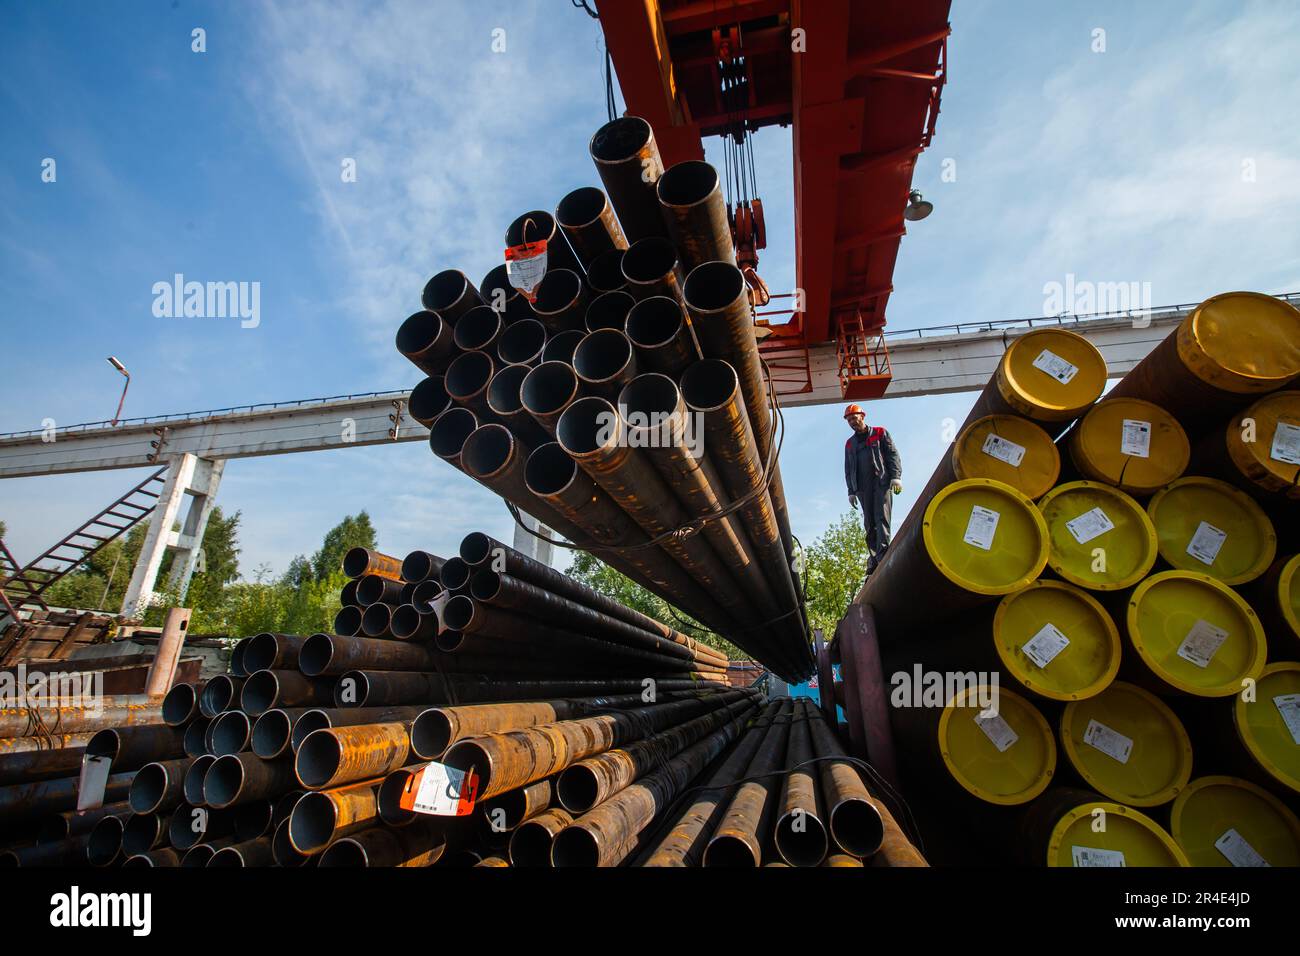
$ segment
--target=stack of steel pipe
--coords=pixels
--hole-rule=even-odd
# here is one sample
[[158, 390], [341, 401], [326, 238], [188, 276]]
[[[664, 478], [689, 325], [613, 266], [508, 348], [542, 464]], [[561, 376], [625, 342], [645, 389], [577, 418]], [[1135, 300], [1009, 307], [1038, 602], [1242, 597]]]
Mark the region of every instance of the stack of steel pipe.
[[[505, 233], [507, 247], [546, 240], [546, 269], [536, 288], [515, 288], [510, 264], [494, 267], [477, 290], [457, 269], [440, 272], [425, 287], [423, 309], [406, 320], [397, 333], [397, 348], [429, 376], [412, 395], [412, 414], [428, 424], [433, 452], [574, 544], [586, 549], [791, 681], [810, 676], [813, 664], [777, 457], [779, 437], [754, 331], [748, 288], [736, 263], [717, 171], [704, 162], [687, 162], [663, 171], [652, 131], [644, 120], [623, 116], [597, 131], [589, 150], [605, 189], [583, 187], [562, 198], [553, 215], [537, 210], [518, 217]], [[376, 611], [342, 611], [347, 626], [369, 613], [368, 635], [379, 636], [385, 602]]]
[[[1300, 549], [1295, 502], [1300, 462], [1300, 311], [1272, 296], [1238, 292], [1208, 298], [1103, 398], [1105, 364], [1092, 345], [1064, 329], [1032, 331], [1013, 342], [951, 449], [857, 598], [871, 610], [890, 694], [890, 713], [907, 795], [932, 827], [937, 859], [1071, 865], [1098, 860], [1154, 865], [1219, 864], [1250, 859], [1281, 865], [1300, 863], [1300, 758], [1290, 700], [1300, 691]], [[1123, 813], [1127, 822], [1112, 838], [1084, 834], [1083, 818], [1099, 805]], [[956, 805], [975, 826], [947, 832]], [[1061, 849], [1063, 839], [1087, 836], [1081, 856]], [[1237, 835], [1215, 849], [1229, 825]]]

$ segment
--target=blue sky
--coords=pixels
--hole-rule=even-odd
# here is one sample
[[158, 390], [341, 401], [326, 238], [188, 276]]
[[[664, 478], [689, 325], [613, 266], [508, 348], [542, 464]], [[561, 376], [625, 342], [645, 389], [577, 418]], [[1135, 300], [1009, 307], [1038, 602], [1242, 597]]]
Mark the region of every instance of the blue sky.
[[[432, 272], [455, 266], [478, 278], [499, 259], [503, 228], [521, 210], [552, 207], [568, 189], [597, 181], [585, 145], [605, 116], [599, 27], [566, 1], [285, 3], [9, 2], [0, 5], [0, 315], [3, 326], [0, 431], [111, 418], [122, 380], [103, 359], [116, 353], [132, 370], [128, 417], [411, 386], [420, 374], [393, 351], [392, 335]], [[890, 329], [1041, 315], [1048, 281], [1150, 282], [1154, 304], [1195, 301], [1226, 290], [1300, 291], [1300, 130], [1293, 121], [1300, 62], [1283, 38], [1295, 34], [1291, 4], [957, 2], [952, 14], [951, 69], [935, 142], [919, 163], [914, 182], [937, 207], [903, 239], [889, 314]], [[230, 462], [218, 501], [244, 513], [242, 571], [268, 563], [277, 573], [345, 514], [368, 508], [387, 551], [452, 551], [467, 530], [509, 535], [510, 521], [499, 501], [415, 444]], [[0, 481], [0, 515], [17, 558], [27, 560], [134, 483], [137, 471]], [[795, 532], [809, 543], [846, 507], [840, 469], [844, 427], [837, 406], [787, 411], [783, 469]], [[903, 513], [939, 458], [944, 418], [963, 419], [974, 394], [876, 402], [868, 416], [891, 429], [904, 457]], [[770, 240], [760, 268], [773, 290], [794, 285], [789, 131], [761, 130], [755, 143]], [[155, 318], [151, 286], [179, 272], [199, 281], [260, 281], [261, 325], [246, 329], [233, 319]], [[205, 29], [207, 52], [191, 52], [191, 30]], [[341, 182], [343, 159], [356, 159], [357, 182]], [[57, 161], [57, 182], [41, 182], [44, 158]], [[492, 52], [494, 29], [505, 29], [505, 52]], [[941, 181], [944, 159], [955, 163], [956, 181]], [[1105, 30], [1105, 52], [1094, 52], [1096, 30]]]

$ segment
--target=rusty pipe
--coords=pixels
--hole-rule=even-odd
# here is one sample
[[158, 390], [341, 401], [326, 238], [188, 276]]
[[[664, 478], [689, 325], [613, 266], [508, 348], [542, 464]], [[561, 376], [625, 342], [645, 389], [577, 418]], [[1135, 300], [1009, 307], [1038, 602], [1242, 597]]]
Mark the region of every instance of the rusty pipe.
[[294, 849], [305, 856], [320, 852], [336, 839], [349, 835], [374, 824], [378, 816], [377, 796], [382, 780], [373, 779], [323, 791], [309, 791], [296, 802], [289, 818], [289, 840]]
[[[251, 639], [245, 651], [245, 667], [252, 673], [262, 670], [291, 668], [296, 664], [299, 652], [306, 638], [302, 636], [276, 633], [261, 633]], [[358, 597], [368, 583], [377, 584], [381, 590], [396, 583], [372, 574], [358, 579]], [[363, 601], [363, 605], [374, 601]]]
[[735, 739], [740, 726], [737, 721], [728, 721], [712, 733], [681, 751], [662, 768], [626, 787], [591, 811], [578, 818], [556, 836], [552, 846], [551, 860], [554, 866], [613, 866], [619, 864], [632, 852], [641, 833], [659, 813]]
[[545, 362], [530, 371], [523, 380], [521, 387], [521, 401], [524, 408], [547, 434], [553, 436], [559, 419], [564, 412], [582, 393], [582, 385], [571, 365], [559, 362]]
[[398, 641], [425, 640], [436, 636], [438, 628], [438, 617], [432, 610], [423, 612], [411, 602], [392, 609], [389, 628], [392, 637]]
[[598, 395], [614, 402], [622, 388], [635, 378], [637, 371], [635, 353], [631, 344], [624, 333], [618, 329], [608, 328], [589, 333], [574, 351], [573, 367], [587, 394]]
[[810, 723], [815, 720], [810, 702], [796, 698], [785, 760], [786, 774], [782, 781], [774, 833], [774, 846], [785, 862], [795, 867], [808, 867], [820, 865], [830, 850], [827, 828], [822, 819], [815, 770], [810, 764], [814, 754]]
[[364, 609], [359, 606], [348, 605], [343, 607], [336, 613], [331, 626], [334, 633], [343, 636], [355, 636], [361, 633], [364, 616]]
[[146, 765], [135, 774], [128, 797], [128, 804], [133, 812], [139, 814], [159, 813], [172, 809], [184, 800], [184, 782], [186, 774], [193, 762], [193, 758], [184, 757], [172, 760], [155, 762]]
[[[860, 858], [870, 856], [881, 850], [886, 836], [883, 810], [866, 789], [856, 769], [845, 761], [824, 761], [819, 764], [821, 792], [825, 806], [831, 839], [840, 850], [849, 855]], [[845, 757], [843, 749], [818, 709], [810, 707], [809, 731], [814, 755], [818, 757]], [[911, 845], [895, 825], [892, 839], [891, 856], [901, 859], [908, 856], [902, 844]]]
[[566, 195], [557, 206], [554, 217], [584, 269], [603, 252], [627, 248], [627, 241], [615, 216], [614, 210], [604, 192], [596, 187], [579, 187]]
[[264, 670], [255, 673], [245, 683], [241, 696], [241, 708], [249, 717], [256, 717], [273, 708], [307, 706], [331, 702], [333, 688], [331, 682], [315, 680], [304, 675], [295, 670]]
[[[401, 603], [401, 596], [405, 583], [376, 575], [365, 575], [357, 580], [356, 596], [360, 606], [364, 609], [377, 603], [381, 603], [395, 606]], [[252, 671], [263, 669], [253, 666], [257, 658], [246, 651], [246, 666]], [[293, 655], [286, 655], [286, 663], [292, 664]], [[298, 650], [305, 638], [299, 638]]]
[[284, 819], [277, 826], [272, 837], [272, 854], [275, 865], [282, 867], [301, 867], [313, 862], [313, 858], [299, 853], [292, 846], [289, 840], [289, 819]]
[[401, 560], [374, 550], [358, 547], [349, 550], [345, 555], [342, 562], [343, 573], [350, 578], [359, 578], [365, 575], [372, 574], [401, 582]]
[[412, 390], [407, 402], [407, 410], [411, 417], [428, 428], [436, 418], [451, 406], [451, 399], [446, 390], [444, 375], [429, 375], [420, 381]]
[[210, 719], [217, 717], [221, 713], [237, 706], [246, 677], [236, 677], [231, 675], [219, 674], [210, 679], [200, 695], [199, 705], [201, 714]]
[[536, 296], [531, 305], [536, 318], [546, 327], [551, 336], [567, 330], [582, 330], [589, 296], [588, 291], [580, 274], [567, 268], [549, 268], [536, 290]]
[[674, 867], [699, 866], [703, 850], [730, 801], [736, 782], [743, 777], [746, 769], [764, 740], [771, 724], [780, 713], [781, 701], [770, 701], [747, 727], [698, 792], [690, 806], [680, 813], [671, 829], [650, 850], [642, 865], [650, 867]]
[[176, 758], [184, 755], [183, 741], [184, 733], [181, 729], [160, 724], [101, 730], [86, 743], [86, 755], [109, 758], [113, 771], [136, 770], [151, 762]]
[[313, 635], [303, 644], [298, 663], [299, 670], [307, 677], [338, 676], [352, 670], [368, 669], [394, 671], [432, 671], [436, 659], [433, 653], [423, 646], [403, 642], [339, 636], [321, 633]]
[[41, 818], [35, 829], [35, 841], [38, 845], [64, 841], [92, 832], [100, 820], [109, 817], [123, 818], [130, 815], [131, 811], [128, 802], [120, 801], [84, 811], [69, 810], [53, 813]]
[[419, 583], [429, 580], [436, 579], [441, 570], [444, 559], [432, 553], [420, 550], [416, 550], [407, 554], [402, 563], [401, 572], [403, 580], [409, 583]]
[[460, 317], [474, 307], [483, 304], [477, 289], [464, 273], [453, 269], [438, 272], [426, 283], [422, 295], [422, 303], [425, 309], [436, 313], [449, 325], [454, 327]]
[[396, 333], [395, 344], [398, 351], [427, 376], [441, 376], [455, 353], [452, 328], [436, 313], [426, 309], [412, 313], [403, 322]]
[[548, 338], [546, 326], [534, 316], [514, 322], [504, 330], [497, 343], [497, 355], [501, 362], [510, 365], [514, 364], [534, 366], [538, 363]]
[[675, 379], [702, 357], [687, 315], [679, 301], [665, 296], [653, 296], [636, 303], [626, 315], [625, 332], [636, 350], [638, 359], [647, 369], [667, 375]]
[[486, 823], [492, 832], [499, 834], [510, 833], [526, 820], [534, 817], [548, 809], [553, 799], [553, 786], [551, 780], [542, 780], [521, 788], [507, 792], [479, 804], [479, 808]]
[[367, 638], [391, 637], [391, 618], [393, 606], [382, 603], [377, 603], [366, 607], [362, 613], [361, 635]]
[[218, 756], [204, 777], [203, 789], [205, 804], [215, 809], [223, 809], [251, 801], [273, 799], [294, 787], [293, 763], [289, 759], [263, 760], [250, 752]]
[[228, 711], [217, 718], [212, 729], [212, 753], [218, 757], [242, 752], [248, 749], [251, 742], [252, 722], [247, 714], [241, 711]]
[[444, 380], [449, 395], [456, 404], [473, 412], [480, 422], [495, 420], [488, 403], [487, 393], [497, 365], [486, 351], [463, 352], [449, 365]]
[[356, 670], [342, 675], [337, 681], [332, 702], [334, 707], [344, 709], [447, 700], [447, 687], [445, 675], [438, 673], [367, 671]]
[[336, 727], [344, 727], [375, 723], [401, 722], [408, 725], [428, 707], [423, 704], [344, 708], [318, 708], [305, 711], [294, 723], [290, 739], [291, 749], [296, 753], [305, 737], [315, 730]]
[[735, 264], [736, 260], [726, 203], [717, 171], [712, 165], [701, 160], [689, 160], [674, 165], [664, 172], [657, 185], [657, 192], [669, 236], [681, 252], [685, 271], [707, 262], [720, 261]]
[[586, 336], [586, 330], [569, 329], [551, 336], [542, 352], [539, 364], [549, 362], [559, 362], [571, 364], [576, 348]]
[[[741, 272], [735, 265], [725, 262], [708, 262], [693, 269], [687, 277], [683, 290], [685, 304], [704, 357], [728, 362], [735, 369], [761, 462], [767, 462], [773, 439], [773, 431], [767, 386], [756, 342], [747, 285]], [[778, 464], [774, 463], [770, 491], [784, 547], [788, 553], [791, 546], [788, 520]]]
[[459, 469], [462, 449], [467, 438], [478, 426], [478, 420], [474, 413], [465, 408], [455, 407], [445, 412], [435, 420], [430, 429], [430, 447], [434, 453]]
[[551, 849], [555, 836], [574, 821], [572, 814], [561, 808], [553, 807], [519, 824], [512, 833], [508, 852], [511, 865], [518, 867], [546, 867], [551, 865]]
[[636, 300], [623, 289], [599, 294], [589, 303], [584, 322], [587, 331], [592, 332], [602, 329], [615, 329], [621, 331], [625, 329], [628, 315], [636, 304]]
[[[0, 739], [29, 738], [41, 735], [88, 734], [115, 727], [156, 725], [168, 722], [161, 719], [163, 711], [163, 698], [153, 698], [149, 703], [117, 705], [109, 703], [110, 698], [100, 697], [97, 706], [47, 706], [43, 704], [0, 708]], [[180, 690], [185, 701], [190, 702], [196, 700], [193, 685], [180, 684], [172, 690]], [[183, 707], [194, 710], [193, 704], [183, 702], [174, 706], [173, 715]], [[188, 721], [188, 717], [168, 726], [181, 727]], [[0, 747], [4, 752], [10, 752], [7, 747]]]
[[294, 765], [298, 780], [307, 790], [322, 790], [337, 787], [344, 784], [383, 776], [411, 761], [407, 724], [400, 722], [327, 728], [314, 731], [304, 739], [297, 752]]
[[[536, 445], [549, 440], [546, 432], [535, 422], [522, 404], [521, 389], [524, 379], [530, 374], [531, 368], [525, 365], [508, 365], [497, 370], [489, 386], [487, 397], [489, 407], [494, 417], [527, 444]], [[546, 350], [557, 343], [563, 344], [563, 339], [570, 333], [563, 333], [548, 340]]]
[[[57, 779], [25, 782], [10, 786], [0, 786], [0, 818], [7, 824], [20, 824], [45, 814], [74, 811], [77, 803], [79, 776], [72, 775]], [[105, 787], [104, 798], [106, 802], [119, 802], [127, 798], [136, 772], [110, 775]]]
[[632, 244], [623, 257], [621, 267], [627, 284], [625, 288], [637, 301], [660, 296], [667, 297], [684, 304], [682, 269], [676, 246], [668, 239], [661, 237], [649, 237]]
[[704, 851], [703, 862], [705, 866], [758, 867], [763, 863], [764, 847], [780, 797], [780, 789], [771, 774], [784, 766], [792, 716], [792, 701], [782, 701], [780, 712], [767, 731], [766, 738], [746, 770], [746, 781], [738, 787]]
[[615, 119], [601, 127], [593, 136], [589, 145], [589, 152], [628, 242], [634, 242], [646, 236], [666, 236], [667, 231], [656, 193], [656, 185], [664, 170], [651, 126], [646, 120], [633, 116], [624, 116]]
[[375, 826], [357, 832], [334, 843], [319, 856], [319, 867], [417, 867], [432, 866], [447, 849], [447, 827], [440, 820], [422, 819], [400, 829], [393, 829]]

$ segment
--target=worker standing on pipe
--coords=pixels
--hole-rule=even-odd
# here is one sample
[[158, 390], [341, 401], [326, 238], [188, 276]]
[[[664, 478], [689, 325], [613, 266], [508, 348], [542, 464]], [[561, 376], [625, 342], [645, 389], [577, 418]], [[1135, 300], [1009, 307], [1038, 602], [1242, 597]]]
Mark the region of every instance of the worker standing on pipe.
[[867, 426], [865, 414], [859, 405], [850, 403], [845, 410], [844, 417], [854, 432], [845, 443], [845, 477], [850, 505], [856, 509], [861, 505], [869, 554], [867, 570], [869, 576], [879, 563], [890, 542], [890, 526], [892, 507], [892, 496], [901, 493], [901, 458], [886, 428]]

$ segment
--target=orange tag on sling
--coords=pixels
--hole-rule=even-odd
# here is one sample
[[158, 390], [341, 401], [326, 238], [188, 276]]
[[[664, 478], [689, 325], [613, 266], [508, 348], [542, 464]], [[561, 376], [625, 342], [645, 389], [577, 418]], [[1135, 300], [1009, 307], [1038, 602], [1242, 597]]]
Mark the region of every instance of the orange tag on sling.
[[505, 248], [505, 255], [508, 280], [512, 286], [517, 289], [531, 302], [535, 300], [537, 288], [545, 275], [547, 266], [547, 240], [543, 239]]
[[417, 813], [444, 816], [466, 816], [472, 812], [477, 792], [478, 780], [474, 771], [461, 771], [436, 762], [427, 764], [408, 779], [399, 800], [399, 807]]

